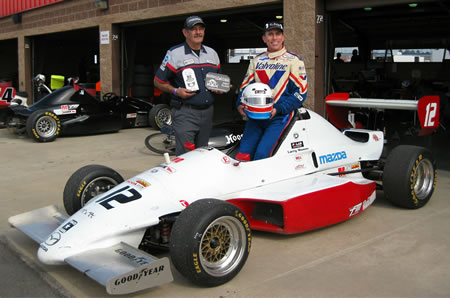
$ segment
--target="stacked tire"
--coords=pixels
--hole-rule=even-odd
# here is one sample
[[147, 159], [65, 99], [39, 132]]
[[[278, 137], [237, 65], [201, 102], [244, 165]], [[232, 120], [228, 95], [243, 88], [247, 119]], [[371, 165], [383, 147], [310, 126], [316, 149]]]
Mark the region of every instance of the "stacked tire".
[[150, 100], [153, 95], [154, 88], [153, 83], [153, 78], [154, 78], [152, 65], [136, 64], [134, 68], [132, 85], [131, 90], [132, 96], [135, 97], [146, 100]]

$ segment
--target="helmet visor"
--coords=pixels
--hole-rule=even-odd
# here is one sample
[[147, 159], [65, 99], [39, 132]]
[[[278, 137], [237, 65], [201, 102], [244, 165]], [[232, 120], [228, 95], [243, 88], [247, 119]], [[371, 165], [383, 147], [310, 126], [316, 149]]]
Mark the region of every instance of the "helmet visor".
[[246, 97], [245, 100], [248, 103], [246, 104], [255, 105], [265, 105], [273, 103], [273, 98], [271, 97], [259, 96], [255, 96], [253, 97]]

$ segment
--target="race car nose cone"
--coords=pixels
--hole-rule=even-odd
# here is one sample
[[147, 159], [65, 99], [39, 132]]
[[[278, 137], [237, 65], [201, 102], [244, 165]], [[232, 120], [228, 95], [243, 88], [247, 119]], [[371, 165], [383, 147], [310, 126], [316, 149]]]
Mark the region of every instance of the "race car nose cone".
[[58, 249], [52, 248], [54, 249], [50, 249], [44, 244], [46, 243], [42, 243], [39, 248], [37, 254], [38, 259], [43, 263], [45, 264], [52, 265], [57, 265], [62, 264], [64, 263], [64, 259], [60, 257], [60, 254], [56, 253]]

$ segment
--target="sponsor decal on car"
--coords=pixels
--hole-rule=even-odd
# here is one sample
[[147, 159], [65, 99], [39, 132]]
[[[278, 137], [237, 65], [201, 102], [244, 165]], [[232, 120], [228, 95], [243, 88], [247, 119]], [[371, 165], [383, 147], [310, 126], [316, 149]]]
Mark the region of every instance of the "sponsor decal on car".
[[185, 207], [185, 208], [189, 206], [189, 203], [188, 202], [184, 200], [181, 200], [179, 201], [182, 206]]
[[231, 162], [231, 161], [230, 157], [226, 156], [223, 156], [222, 159], [221, 159], [224, 164], [230, 164]]
[[130, 114], [126, 114], [126, 118], [128, 119], [133, 118], [137, 118], [137, 113], [128, 113]]
[[347, 159], [347, 155], [345, 151], [340, 151], [342, 152], [337, 152], [329, 154], [319, 156], [320, 164], [324, 164], [341, 160], [346, 159]]
[[62, 233], [64, 233], [68, 231], [75, 226], [78, 222], [75, 220], [71, 220], [65, 224], [64, 225], [61, 229], [58, 230]]
[[85, 215], [89, 218], [93, 218], [95, 216], [94, 212], [91, 212], [86, 209], [81, 209], [81, 213]]
[[351, 166], [352, 171], [353, 170], [358, 169], [360, 168], [360, 164], [358, 163], [354, 164]]
[[172, 174], [176, 172], [176, 170], [172, 167], [162, 164], [158, 165], [157, 167], [161, 168], [166, 172]]
[[75, 114], [77, 113], [76, 109], [78, 108], [79, 104], [75, 104], [71, 105], [62, 105], [61, 104], [60, 109], [54, 109], [53, 112], [57, 115]]
[[145, 180], [141, 178], [134, 178], [127, 180], [127, 184], [128, 183], [140, 189], [143, 189], [151, 185], [150, 183]]
[[351, 208], [349, 208], [350, 213], [349, 216], [350, 217], [354, 216], [361, 212], [361, 210], [364, 210], [368, 208], [374, 201], [376, 197], [376, 195], [375, 190], [367, 199], [360, 203], [356, 205]]
[[139, 256], [135, 256], [135, 255], [123, 249], [119, 248], [120, 249], [116, 249], [115, 252], [122, 256], [139, 265], [145, 265], [150, 263], [150, 262], [147, 258]]
[[[51, 234], [48, 238], [44, 243], [48, 246], [52, 246], [59, 242], [61, 239], [63, 234], [70, 230], [71, 229], [78, 223], [77, 221], [72, 219], [73, 220], [71, 220], [63, 225], [59, 230]], [[44, 246], [40, 246], [46, 251], [47, 251], [47, 248]]]
[[61, 239], [61, 233], [57, 232], [55, 232], [51, 234], [44, 243], [48, 245], [48, 246], [52, 246], [59, 242]]
[[116, 286], [130, 282], [139, 280], [142, 278], [149, 277], [154, 274], [159, 273], [165, 270], [164, 265], [160, 265], [162, 266], [151, 268], [146, 268], [142, 269], [139, 273], [131, 274], [127, 276], [115, 280], [114, 283]]
[[303, 164], [298, 164], [297, 166], [296, 164], [295, 170], [299, 170], [304, 168], [306, 166]]
[[303, 141], [297, 141], [295, 142], [291, 142], [291, 148], [294, 149], [298, 149], [304, 147]]
[[173, 159], [172, 162], [177, 163], [182, 162], [180, 161], [184, 161], [184, 158], [178, 157], [177, 157]]
[[243, 134], [238, 135], [230, 134], [225, 136], [227, 141], [226, 143], [227, 145], [231, 143], [237, 142], [237, 141], [241, 140], [241, 139], [243, 135]]
[[380, 140], [378, 136], [375, 134], [372, 135], [373, 140], [378, 142]]

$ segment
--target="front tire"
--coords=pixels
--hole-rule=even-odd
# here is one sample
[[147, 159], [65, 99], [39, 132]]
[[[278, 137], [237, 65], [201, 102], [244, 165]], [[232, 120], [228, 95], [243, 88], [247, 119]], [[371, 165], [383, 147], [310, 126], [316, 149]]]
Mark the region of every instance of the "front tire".
[[57, 115], [50, 111], [45, 111], [39, 110], [32, 113], [29, 117], [26, 122], [26, 126], [27, 134], [33, 139], [39, 142], [50, 142], [55, 140], [59, 136], [61, 129], [61, 124], [60, 120]]
[[407, 145], [402, 145], [394, 148], [389, 154], [384, 168], [383, 179], [383, 186], [385, 197], [395, 205], [405, 208], [412, 209], [417, 209], [423, 207], [430, 199], [435, 188], [437, 180], [437, 172], [435, 162], [430, 151], [422, 147]]
[[157, 104], [150, 110], [148, 118], [149, 123], [152, 128], [160, 130], [159, 129], [164, 125], [168, 125], [169, 127], [172, 123], [171, 111], [169, 106], [165, 104]]
[[99, 165], [89, 165], [81, 168], [74, 172], [67, 182], [64, 190], [63, 197], [64, 206], [67, 213], [71, 215], [75, 213], [79, 210], [93, 198], [109, 190], [124, 181], [121, 175], [111, 168]]
[[211, 199], [203, 199], [193, 203], [184, 210], [176, 220], [171, 233], [170, 244], [170, 253], [173, 264], [181, 274], [196, 284], [209, 287], [224, 284], [236, 276], [242, 268], [246, 261], [251, 247], [251, 231], [246, 215], [237, 207], [229, 202]]

